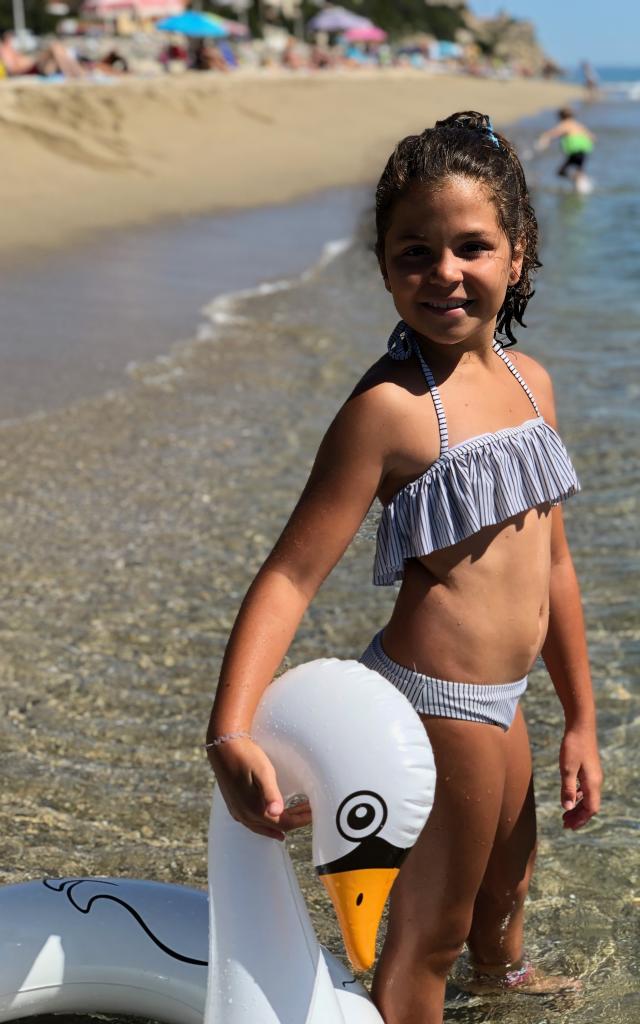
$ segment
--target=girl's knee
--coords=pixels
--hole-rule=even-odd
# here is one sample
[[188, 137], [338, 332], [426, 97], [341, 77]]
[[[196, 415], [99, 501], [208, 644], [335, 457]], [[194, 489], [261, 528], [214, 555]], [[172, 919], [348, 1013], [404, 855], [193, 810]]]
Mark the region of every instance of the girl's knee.
[[476, 900], [476, 905], [480, 900], [485, 907], [490, 906], [494, 907], [496, 913], [509, 914], [515, 909], [522, 906], [526, 899], [529, 889], [535, 861], [536, 846], [535, 844], [527, 861], [520, 872], [510, 875], [506, 871], [502, 874], [488, 873], [482, 882]]
[[414, 925], [410, 928], [405, 925], [395, 936], [391, 929], [388, 934], [384, 952], [392, 952], [389, 947], [393, 947], [393, 953], [410, 962], [413, 969], [425, 969], [430, 972], [438, 974], [447, 974], [463, 950], [470, 931], [472, 919], [472, 908], [463, 908], [458, 913], [454, 910], [444, 914], [439, 922], [430, 922], [419, 925]]
[[418, 962], [427, 966], [434, 973], [445, 977], [449, 975], [454, 965], [464, 949], [466, 940], [456, 941], [450, 940], [440, 943], [438, 948], [425, 950], [422, 959]]

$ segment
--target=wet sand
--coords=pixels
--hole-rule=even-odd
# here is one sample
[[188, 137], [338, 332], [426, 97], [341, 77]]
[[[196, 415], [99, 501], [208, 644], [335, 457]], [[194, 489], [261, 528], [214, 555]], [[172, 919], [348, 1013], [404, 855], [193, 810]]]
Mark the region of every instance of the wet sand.
[[524, 80], [504, 82], [392, 69], [382, 71], [332, 72], [304, 76], [279, 72], [220, 75], [191, 73], [177, 78], [116, 80], [105, 83], [46, 83], [26, 81], [0, 83], [0, 142], [7, 156], [3, 169], [5, 195], [12, 198], [4, 206], [0, 251], [16, 257], [84, 238], [96, 231], [207, 211], [280, 203], [326, 188], [374, 180], [394, 142], [403, 135], [420, 129], [456, 109], [481, 109], [490, 112], [498, 126], [572, 100], [580, 90], [567, 84]]
[[[206, 882], [206, 824], [213, 781], [201, 745], [221, 655], [241, 592], [265, 555], [285, 512], [302, 484], [318, 428], [343, 390], [345, 365], [338, 338], [323, 339], [314, 331], [302, 345], [281, 328], [257, 322], [262, 358], [253, 359], [253, 335], [227, 328], [224, 345], [193, 345], [171, 364], [148, 364], [127, 389], [3, 429], [0, 500], [3, 552], [0, 736], [3, 788], [0, 816], [0, 883], [51, 875], [120, 875], [203, 886]], [[304, 624], [290, 657], [293, 663], [317, 656], [321, 647], [346, 658], [358, 651], [367, 633], [366, 601], [351, 620], [357, 639], [346, 637], [335, 619], [352, 586], [354, 554], [350, 554], [318, 608], [329, 612], [318, 633], [312, 618]], [[321, 936], [339, 949], [337, 928], [308, 862], [308, 837], [293, 841]], [[283, 428], [288, 441], [275, 462], [266, 456], [268, 446]], [[273, 402], [280, 410], [272, 425], [267, 418]], [[326, 386], [312, 395], [319, 371]], [[300, 417], [300, 396], [305, 395], [305, 415]]]

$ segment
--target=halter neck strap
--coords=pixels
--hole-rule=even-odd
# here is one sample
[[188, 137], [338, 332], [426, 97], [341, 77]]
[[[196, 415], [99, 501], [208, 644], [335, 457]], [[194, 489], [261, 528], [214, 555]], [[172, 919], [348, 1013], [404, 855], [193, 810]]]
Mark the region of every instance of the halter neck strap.
[[502, 360], [522, 387], [530, 402], [534, 409], [537, 416], [541, 416], [538, 406], [530, 389], [519, 372], [511, 361], [502, 347], [495, 339], [493, 342], [493, 348], [496, 353]]
[[[440, 455], [448, 450], [448, 430], [445, 412], [434, 376], [421, 351], [414, 333], [404, 321], [400, 321], [390, 336], [388, 344], [388, 355], [396, 361], [404, 361], [415, 355], [418, 360], [436, 411], [438, 421], [440, 440]], [[493, 350], [502, 360], [523, 389], [538, 417], [541, 416], [538, 406], [530, 389], [500, 344], [494, 340], [492, 344]]]
[[412, 330], [404, 321], [400, 321], [390, 336], [388, 344], [388, 353], [391, 358], [397, 361], [403, 361], [409, 359], [412, 355], [416, 355], [420, 365], [430, 394], [433, 402], [438, 421], [440, 441], [440, 455], [448, 450], [448, 431], [446, 418], [439, 391], [432, 372], [425, 360]]

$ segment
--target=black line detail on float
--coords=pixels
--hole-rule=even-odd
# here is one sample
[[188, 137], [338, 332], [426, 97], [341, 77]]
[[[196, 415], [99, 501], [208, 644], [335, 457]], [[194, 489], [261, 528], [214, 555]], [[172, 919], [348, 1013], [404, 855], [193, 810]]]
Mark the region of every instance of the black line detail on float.
[[364, 840], [351, 851], [338, 859], [323, 865], [316, 866], [317, 876], [336, 874], [348, 871], [381, 868], [399, 868], [410, 850], [398, 847], [376, 835]]
[[53, 883], [53, 880], [44, 878], [42, 883], [50, 890], [60, 893], [64, 892], [72, 906], [81, 914], [88, 915], [94, 903], [100, 900], [116, 903], [124, 908], [134, 919], [155, 945], [163, 952], [174, 959], [191, 965], [207, 967], [208, 961], [190, 957], [173, 950], [162, 942], [152, 931], [135, 908], [119, 897], [104, 893], [100, 893], [93, 896], [88, 900], [86, 907], [79, 905], [74, 899], [72, 894], [74, 889], [84, 882], [98, 883], [117, 887], [118, 883], [109, 881], [105, 879], [85, 878], [63, 880], [59, 886]]

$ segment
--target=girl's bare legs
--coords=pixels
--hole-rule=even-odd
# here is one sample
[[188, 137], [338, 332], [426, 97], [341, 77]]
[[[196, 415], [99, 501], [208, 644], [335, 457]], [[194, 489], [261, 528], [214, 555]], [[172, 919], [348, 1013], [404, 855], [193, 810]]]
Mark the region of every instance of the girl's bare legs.
[[524, 904], [534, 866], [536, 847], [536, 820], [530, 749], [524, 715], [519, 707], [514, 722], [504, 737], [507, 768], [501, 809], [492, 851], [475, 901], [468, 943], [472, 958], [479, 971], [505, 973], [509, 965], [517, 965], [522, 957], [523, 945]]
[[[476, 899], [491, 860], [495, 838], [502, 821], [506, 776], [515, 771], [514, 759], [523, 761], [517, 776], [525, 777], [527, 764], [530, 773], [528, 743], [524, 752], [499, 727], [455, 720], [424, 718], [436, 761], [437, 783], [433, 809], [425, 829], [411, 852], [392, 891], [389, 923], [386, 940], [374, 979], [373, 998], [387, 1024], [441, 1024], [446, 978], [473, 927]], [[510, 813], [521, 819], [515, 800], [509, 799]], [[503, 922], [504, 897], [496, 901]], [[493, 922], [489, 930], [494, 937], [498, 933], [500, 925]], [[483, 905], [483, 914], [490, 918], [489, 908]], [[520, 743], [526, 730], [521, 722]], [[494, 949], [490, 943], [482, 955]], [[514, 935], [521, 924], [513, 923]], [[523, 803], [528, 790], [524, 785]]]
[[520, 708], [505, 738], [507, 762], [503, 800], [493, 847], [482, 882], [475, 901], [471, 928], [467, 942], [471, 955], [472, 969], [468, 977], [460, 979], [460, 986], [475, 993], [500, 990], [507, 979], [507, 985], [525, 992], [538, 993], [579, 990], [581, 984], [579, 979], [557, 975], [547, 975], [524, 963], [525, 972], [516, 978], [504, 979], [507, 972], [521, 966], [523, 954], [524, 905], [534, 867], [536, 848], [536, 820], [530, 752], [526, 727]]

